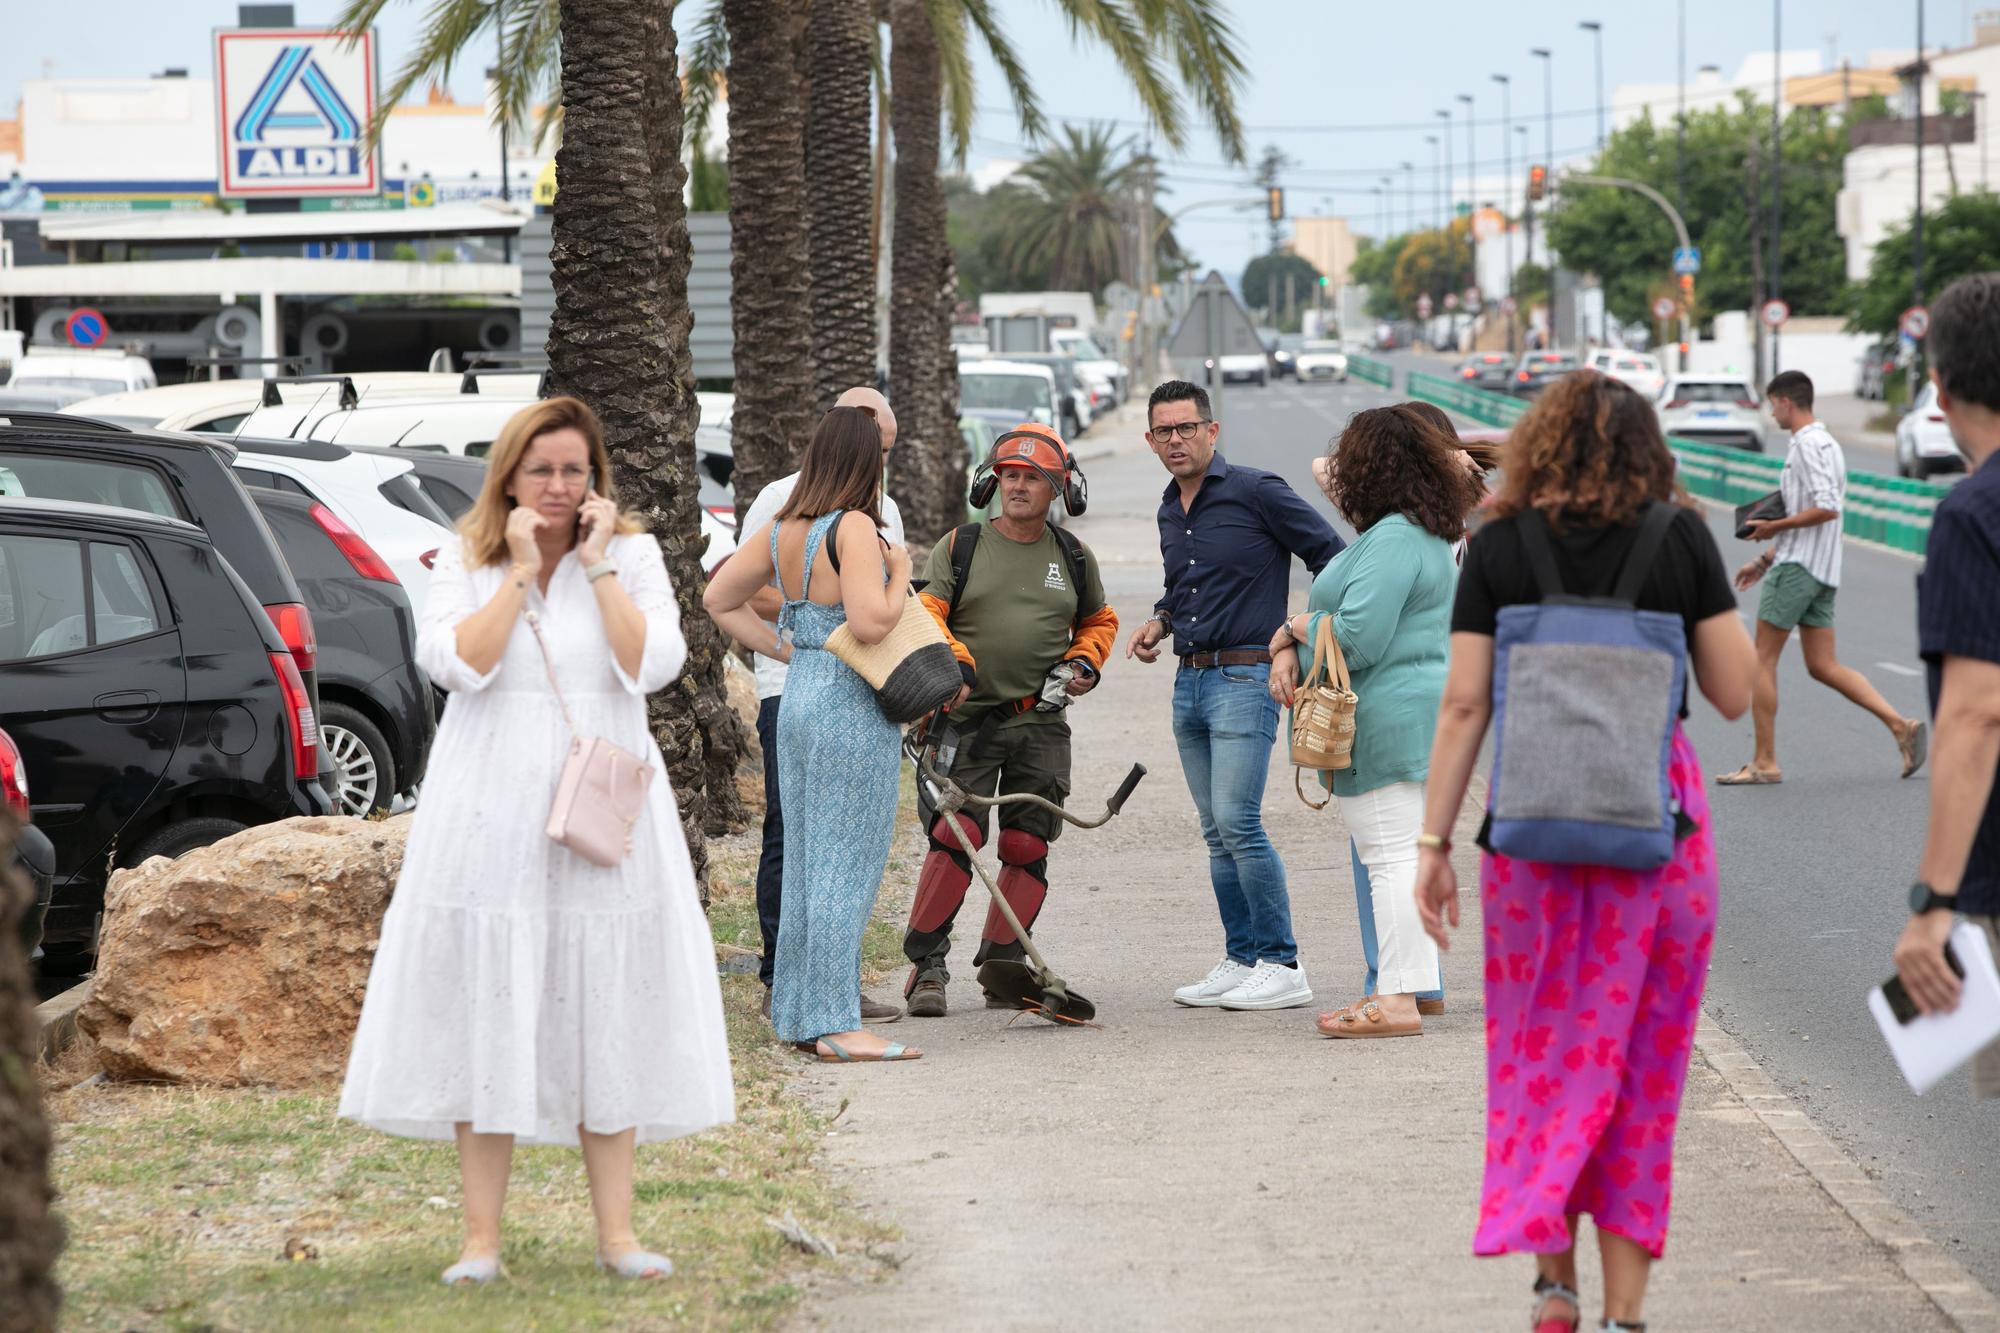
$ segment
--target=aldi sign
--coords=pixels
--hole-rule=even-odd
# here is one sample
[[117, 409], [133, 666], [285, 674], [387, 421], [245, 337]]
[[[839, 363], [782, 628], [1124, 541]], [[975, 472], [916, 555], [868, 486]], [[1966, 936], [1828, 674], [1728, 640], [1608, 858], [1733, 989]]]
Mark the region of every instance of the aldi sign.
[[372, 31], [354, 37], [338, 31], [301, 29], [242, 29], [217, 31], [215, 53], [220, 148], [220, 194], [235, 198], [298, 198], [380, 193], [379, 153], [363, 143], [376, 107], [376, 71]]

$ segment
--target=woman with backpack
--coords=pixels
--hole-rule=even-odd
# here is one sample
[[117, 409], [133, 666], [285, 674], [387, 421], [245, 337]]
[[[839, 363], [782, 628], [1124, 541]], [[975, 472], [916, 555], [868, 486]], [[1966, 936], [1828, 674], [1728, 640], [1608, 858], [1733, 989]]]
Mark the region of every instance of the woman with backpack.
[[1271, 693], [1285, 705], [1293, 702], [1301, 665], [1312, 671], [1322, 632], [1329, 633], [1358, 695], [1351, 766], [1318, 775], [1334, 795], [1366, 878], [1357, 875], [1357, 894], [1369, 894], [1369, 919], [1364, 921], [1364, 958], [1374, 975], [1361, 1000], [1318, 1017], [1320, 1033], [1342, 1039], [1421, 1035], [1423, 1013], [1441, 1003], [1437, 947], [1425, 934], [1413, 898], [1431, 735], [1446, 674], [1455, 573], [1453, 549], [1478, 498], [1478, 486], [1451, 437], [1413, 403], [1359, 411], [1314, 470], [1322, 488], [1359, 535], [1315, 578], [1305, 614], [1288, 617], [1272, 637]]
[[1452, 618], [1450, 666], [1433, 746], [1416, 893], [1426, 929], [1443, 949], [1459, 916], [1451, 837], [1484, 735], [1494, 723], [1495, 759], [1480, 842], [1488, 1055], [1487, 1162], [1474, 1253], [1536, 1255], [1534, 1326], [1543, 1333], [1577, 1329], [1582, 1313], [1573, 1251], [1576, 1218], [1588, 1212], [1598, 1228], [1604, 1285], [1604, 1330], [1638, 1330], [1649, 1265], [1663, 1250], [1669, 1212], [1672, 1143], [1715, 926], [1718, 874], [1700, 766], [1683, 730], [1689, 669], [1709, 703], [1731, 720], [1747, 709], [1756, 661], [1719, 553], [1703, 518], [1677, 491], [1674, 462], [1650, 406], [1627, 385], [1590, 372], [1552, 384], [1512, 431], [1493, 517], [1470, 540]]

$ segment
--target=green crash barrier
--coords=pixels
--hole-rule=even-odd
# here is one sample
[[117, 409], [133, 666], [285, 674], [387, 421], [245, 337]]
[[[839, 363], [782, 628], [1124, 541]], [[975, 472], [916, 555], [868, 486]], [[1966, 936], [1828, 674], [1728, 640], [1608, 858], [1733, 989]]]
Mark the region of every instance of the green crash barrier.
[[[1846, 535], [1917, 555], [1925, 551], [1932, 511], [1949, 488], [1936, 483], [1853, 470], [1847, 474], [1848, 489], [1843, 524]], [[1749, 503], [1778, 488], [1783, 458], [1669, 436], [1668, 441], [1680, 461], [1680, 477], [1690, 493], [1733, 506]], [[1412, 372], [1407, 385], [1410, 394], [1489, 427], [1510, 427], [1526, 412], [1528, 405], [1511, 397], [1472, 387], [1444, 377]]]
[[1393, 389], [1394, 372], [1390, 365], [1358, 354], [1350, 354], [1349, 359], [1349, 372], [1351, 377], [1375, 384], [1386, 389]]

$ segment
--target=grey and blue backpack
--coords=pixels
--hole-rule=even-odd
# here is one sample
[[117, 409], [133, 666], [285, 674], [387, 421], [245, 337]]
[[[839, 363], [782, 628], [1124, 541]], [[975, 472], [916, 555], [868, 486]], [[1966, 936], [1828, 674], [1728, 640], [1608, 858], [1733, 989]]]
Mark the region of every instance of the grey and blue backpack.
[[1495, 751], [1483, 845], [1508, 857], [1541, 862], [1599, 865], [1642, 871], [1658, 870], [1672, 859], [1677, 837], [1692, 829], [1669, 788], [1670, 746], [1687, 679], [1686, 632], [1680, 614], [1637, 609], [1636, 600], [1676, 513], [1675, 505], [1656, 501], [1649, 506], [1609, 597], [1579, 597], [1564, 592], [1546, 517], [1534, 508], [1521, 513], [1518, 531], [1542, 601], [1505, 607], [1497, 615], [1493, 680]]

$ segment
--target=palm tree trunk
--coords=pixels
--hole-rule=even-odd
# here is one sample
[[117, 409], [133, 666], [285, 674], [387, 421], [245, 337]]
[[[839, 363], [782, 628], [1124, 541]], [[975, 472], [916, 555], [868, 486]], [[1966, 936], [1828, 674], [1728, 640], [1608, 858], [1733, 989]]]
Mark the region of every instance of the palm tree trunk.
[[795, 470], [813, 418], [812, 321], [802, 129], [804, 110], [798, 75], [802, 20], [792, 0], [723, 0], [730, 47], [728, 112], [732, 250], [731, 287], [736, 395], [732, 423], [734, 462], [732, 481], [739, 520], [765, 485]]
[[31, 887], [13, 870], [17, 818], [12, 810], [0, 802], [0, 1165], [0, 1309], [0, 1329], [37, 1333], [56, 1328], [62, 1293], [53, 1274], [64, 1239], [63, 1227], [52, 1210], [48, 1166], [52, 1143], [33, 1067], [38, 1056], [39, 1032], [34, 1013], [35, 995], [19, 933], [22, 915], [33, 903]]
[[811, 309], [815, 402], [823, 412], [846, 387], [875, 383], [875, 280], [870, 230], [859, 224], [874, 206], [871, 148], [873, 6], [870, 0], [813, 0], [809, 49], [809, 107], [805, 136], [805, 179], [812, 183], [807, 202], [812, 290]]
[[964, 452], [954, 415], [943, 401], [943, 363], [949, 352], [938, 287], [947, 262], [946, 207], [938, 176], [941, 117], [941, 71], [938, 44], [924, 0], [890, 0], [892, 117], [896, 157], [890, 329], [890, 385], [898, 408], [899, 441], [890, 458], [890, 490], [898, 500], [912, 545], [932, 543], [963, 516]]
[[[693, 435], [695, 422], [686, 297], [687, 245], [680, 149], [682, 118], [671, 0], [562, 0], [563, 139], [558, 153], [551, 264], [555, 303], [548, 342], [551, 392], [574, 394], [590, 404], [603, 422], [621, 500], [644, 515], [659, 540], [677, 595], [690, 654], [679, 682], [649, 699], [651, 723], [667, 761], [696, 875], [706, 901], [705, 834], [712, 804], [724, 813], [735, 803], [733, 739], [741, 749], [740, 731], [723, 700], [721, 644], [699, 601], [703, 586]], [[720, 712], [728, 724], [704, 731], [703, 718]]]

